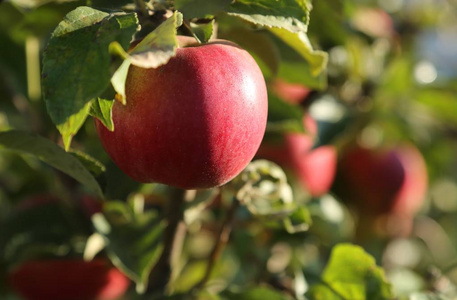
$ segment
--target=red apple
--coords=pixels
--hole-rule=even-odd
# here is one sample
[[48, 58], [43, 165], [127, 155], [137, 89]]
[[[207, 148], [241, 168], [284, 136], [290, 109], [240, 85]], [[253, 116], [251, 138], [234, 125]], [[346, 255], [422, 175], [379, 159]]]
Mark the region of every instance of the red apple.
[[337, 154], [335, 147], [331, 146], [322, 146], [312, 150], [314, 142], [314, 137], [317, 132], [317, 126], [314, 120], [307, 114], [304, 121], [308, 134], [285, 134], [283, 143], [278, 145], [262, 144], [257, 154], [258, 157], [268, 159], [277, 163], [282, 167], [291, 171], [312, 196], [319, 196], [326, 193], [330, 188], [336, 172]]
[[355, 203], [361, 212], [372, 215], [393, 214], [408, 216], [414, 215], [420, 208], [426, 195], [428, 179], [426, 165], [420, 152], [412, 145], [403, 145], [397, 147], [375, 151], [359, 147], [352, 149], [345, 154], [340, 163], [339, 172], [342, 183], [347, 200]]
[[121, 170], [134, 179], [141, 182], [156, 182], [187, 189], [208, 188], [224, 184], [241, 172], [254, 156], [261, 142], [266, 127], [267, 111], [267, 93], [264, 78], [256, 62], [246, 51], [227, 41], [220, 40], [201, 45], [193, 44], [189, 45], [188, 37], [179, 37], [180, 44], [188, 46], [178, 48], [175, 56], [167, 64], [155, 69], [146, 69], [130, 66], [126, 82], [127, 105], [115, 103], [113, 109], [114, 132], [111, 132], [96, 120], [96, 128], [103, 145], [108, 153]]
[[276, 79], [271, 86], [273, 92], [279, 97], [286, 102], [293, 104], [298, 104], [304, 101], [311, 92], [312, 90], [301, 84], [295, 83], [289, 83], [285, 81], [280, 79]]
[[70, 259], [66, 260], [39, 260], [26, 262], [11, 272], [9, 276], [9, 281], [13, 289], [19, 294], [27, 300], [106, 300], [116, 299], [125, 293], [130, 283], [128, 279], [119, 271], [115, 268], [110, 266], [104, 260], [94, 260], [90, 262], [86, 262], [76, 259]]

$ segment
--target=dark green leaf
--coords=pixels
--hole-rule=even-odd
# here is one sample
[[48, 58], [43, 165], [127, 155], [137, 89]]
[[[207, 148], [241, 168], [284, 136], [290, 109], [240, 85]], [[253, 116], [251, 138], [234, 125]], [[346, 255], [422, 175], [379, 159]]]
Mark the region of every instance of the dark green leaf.
[[93, 216], [93, 223], [98, 233], [105, 237], [108, 254], [113, 263], [132, 279], [137, 283], [137, 291], [141, 293], [146, 290], [149, 275], [152, 269], [158, 260], [162, 251], [162, 235], [164, 226], [154, 212], [150, 211], [147, 213], [135, 213], [132, 208], [122, 202], [113, 201], [106, 204], [104, 208], [104, 214], [97, 214]]
[[102, 93], [109, 84], [110, 76], [110, 57], [108, 49], [110, 42], [117, 41], [126, 49], [138, 27], [136, 14], [120, 14], [113, 15], [87, 7], [79, 7], [67, 14], [65, 18], [54, 31], [44, 55], [43, 64], [43, 92], [49, 114], [63, 136], [66, 147], [68, 149], [71, 138], [77, 131], [87, 116], [89, 108], [88, 103]]
[[48, 256], [55, 256], [62, 255], [62, 250], [65, 249], [67, 253], [74, 250], [74, 242], [84, 240], [90, 234], [90, 221], [81, 214], [72, 210], [58, 202], [61, 199], [56, 199], [49, 195], [36, 195], [31, 198], [26, 199], [27, 203], [22, 208], [18, 208], [10, 214], [6, 220], [1, 224], [2, 230], [0, 237], [0, 247], [1, 259], [11, 264], [19, 263], [25, 260], [40, 258]]
[[223, 11], [233, 0], [175, 0], [175, 9], [183, 13], [183, 14], [186, 19], [201, 18], [209, 18], [221, 11]]
[[391, 286], [386, 280], [383, 270], [377, 266], [374, 258], [365, 252], [361, 247], [348, 244], [339, 244], [333, 250], [329, 262], [324, 271], [322, 278], [322, 282], [311, 287], [309, 294], [311, 299], [319, 299], [334, 300], [349, 299], [384, 300], [392, 299], [393, 295]]
[[26, 132], [11, 130], [12, 131], [0, 132], [0, 148], [14, 151], [19, 153], [32, 155], [44, 162], [72, 177], [92, 190], [96, 192], [99, 196], [103, 197], [102, 190], [94, 177], [84, 166], [79, 160], [72, 155], [66, 152], [51, 141], [42, 137], [30, 134]]
[[95, 117], [102, 122], [105, 127], [111, 131], [114, 131], [114, 126], [112, 118], [112, 107], [115, 101], [111, 100], [107, 100], [99, 98], [98, 98], [93, 101], [89, 112], [91, 116]]
[[311, 9], [311, 3], [307, 0], [285, 0], [281, 1], [273, 0], [236, 0], [231, 4], [227, 10], [228, 14], [239, 17], [245, 20], [258, 25], [270, 27], [283, 28], [291, 32], [306, 32], [309, 19], [309, 13]]
[[287, 103], [281, 100], [277, 97], [270, 94], [268, 98], [268, 102], [269, 107], [267, 128], [267, 132], [274, 133], [301, 132], [305, 132], [304, 123], [303, 124], [304, 111], [298, 106]]

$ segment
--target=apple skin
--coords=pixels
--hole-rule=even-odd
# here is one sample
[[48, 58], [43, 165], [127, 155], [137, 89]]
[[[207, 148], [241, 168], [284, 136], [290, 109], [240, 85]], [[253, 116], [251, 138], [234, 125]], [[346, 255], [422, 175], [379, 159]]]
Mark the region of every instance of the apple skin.
[[[184, 189], [194, 189], [209, 188], [222, 185], [240, 173], [253, 158], [262, 140], [266, 126], [268, 104], [265, 80], [257, 64], [248, 52], [227, 41], [220, 40], [210, 43], [177, 49], [176, 55], [167, 64], [155, 69], [147, 69], [131, 66], [126, 79], [127, 105], [116, 102], [113, 107], [113, 120], [115, 129], [112, 133], [96, 119], [96, 128], [104, 148], [121, 170], [134, 179], [141, 182], [157, 182]], [[178, 37], [180, 45], [190, 45], [188, 37]]]
[[308, 133], [306, 134], [286, 134], [282, 143], [278, 145], [262, 144], [257, 154], [258, 157], [270, 160], [280, 165], [280, 166], [293, 172], [300, 182], [312, 196], [320, 196], [328, 192], [333, 182], [335, 176], [337, 163], [337, 152], [335, 147], [327, 145], [312, 149], [314, 142], [314, 137], [317, 132], [317, 126], [315, 121], [307, 114], [304, 119], [304, 123]]
[[9, 278], [9, 283], [16, 292], [27, 300], [60, 300], [64, 299], [69, 300], [109, 300], [116, 299], [123, 295], [131, 282], [122, 273], [115, 268], [108, 265], [105, 261], [100, 259], [87, 262], [77, 259], [67, 259], [65, 260], [37, 260], [24, 263], [10, 273]]
[[355, 204], [358, 210], [365, 214], [373, 216], [392, 214], [408, 217], [412, 216], [420, 209], [426, 194], [428, 183], [428, 178], [426, 164], [421, 154], [416, 147], [410, 144], [389, 148], [376, 151], [358, 147], [349, 150], [340, 161], [338, 174], [344, 188], [345, 199]]

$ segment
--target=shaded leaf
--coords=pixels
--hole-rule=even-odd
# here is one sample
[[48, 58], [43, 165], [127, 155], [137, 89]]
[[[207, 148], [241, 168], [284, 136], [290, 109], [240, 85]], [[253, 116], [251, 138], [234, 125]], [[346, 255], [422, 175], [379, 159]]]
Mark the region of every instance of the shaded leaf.
[[305, 132], [304, 124], [303, 121], [304, 113], [303, 109], [298, 106], [287, 103], [279, 99], [277, 96], [270, 94], [268, 98], [268, 104], [269, 108], [268, 115], [267, 132], [272, 133], [285, 133], [294, 132], [301, 133]]
[[111, 131], [114, 131], [114, 126], [112, 118], [112, 108], [114, 103], [115, 102], [111, 100], [107, 100], [100, 98], [98, 98], [93, 101], [91, 106], [90, 109], [90, 115], [97, 118], [97, 119], [101, 121], [104, 126]]
[[201, 18], [209, 18], [221, 11], [223, 11], [233, 0], [175, 0], [175, 9], [182, 12], [186, 19]]
[[25, 132], [14, 130], [9, 131], [0, 132], [0, 149], [12, 150], [21, 154], [27, 154], [35, 156], [42, 161], [63, 172], [89, 188], [95, 192], [100, 196], [103, 197], [102, 190], [94, 177], [84, 166], [80, 161], [71, 154], [67, 153], [57, 145], [48, 139]]
[[54, 31], [44, 54], [42, 75], [43, 79], [43, 92], [49, 114], [63, 136], [67, 150], [72, 137], [76, 132], [88, 113], [88, 103], [93, 99], [99, 96], [108, 86], [110, 78], [110, 57], [108, 49], [111, 42], [117, 41], [126, 49], [138, 27], [136, 14], [126, 14], [122, 13], [110, 14], [87, 7], [79, 7], [67, 14]]
[[113, 201], [106, 204], [105, 205], [103, 214], [95, 214], [92, 219], [96, 231], [104, 237], [106, 242], [106, 249], [112, 262], [128, 276], [136, 282], [138, 292], [143, 293], [146, 289], [150, 272], [160, 257], [163, 248], [162, 243], [162, 234], [164, 229], [164, 225], [153, 211], [139, 214], [135, 213], [133, 209], [123, 202]]
[[265, 32], [259, 31], [255, 31], [242, 27], [235, 27], [226, 32], [223, 33], [223, 37], [239, 45], [251, 54], [259, 65], [265, 77], [267, 78], [275, 76], [279, 69], [280, 57], [277, 47]]
[[237, 0], [232, 3], [227, 10], [228, 15], [239, 17], [247, 21], [261, 26], [281, 28], [293, 32], [306, 32], [309, 20], [309, 14], [312, 6], [308, 0], [285, 0], [281, 1], [273, 0]]

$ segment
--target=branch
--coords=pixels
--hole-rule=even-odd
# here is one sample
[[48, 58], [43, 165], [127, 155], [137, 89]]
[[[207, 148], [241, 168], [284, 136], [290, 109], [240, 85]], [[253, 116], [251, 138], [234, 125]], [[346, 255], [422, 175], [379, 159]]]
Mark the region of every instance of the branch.
[[165, 217], [168, 223], [164, 233], [164, 246], [162, 254], [158, 262], [153, 269], [150, 274], [148, 289], [146, 293], [148, 294], [157, 293], [163, 294], [165, 292], [167, 285], [173, 277], [172, 271], [176, 261], [179, 257], [182, 249], [182, 243], [186, 233], [186, 228], [183, 221], [184, 213], [184, 202], [185, 190], [172, 188], [171, 196], [165, 208]]
[[228, 242], [233, 227], [233, 223], [235, 219], [236, 212], [240, 204], [237, 199], [233, 199], [232, 204], [226, 215], [225, 219], [218, 233], [218, 238], [214, 247], [209, 257], [207, 267], [205, 271], [205, 275], [199, 283], [194, 286], [193, 290], [197, 290], [203, 288], [209, 279], [215, 264], [220, 257], [225, 246]]

